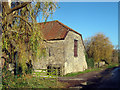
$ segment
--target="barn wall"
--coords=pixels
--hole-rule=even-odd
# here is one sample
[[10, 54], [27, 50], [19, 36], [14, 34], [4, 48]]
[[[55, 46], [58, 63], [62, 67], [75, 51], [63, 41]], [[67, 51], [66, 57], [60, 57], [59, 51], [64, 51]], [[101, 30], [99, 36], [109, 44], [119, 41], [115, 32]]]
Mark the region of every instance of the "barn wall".
[[[65, 39], [65, 45], [64, 43], [65, 47], [65, 62], [64, 67], [65, 65], [65, 70], [64, 74], [70, 73], [73, 72], [83, 71], [83, 70], [87, 69], [87, 64], [85, 59], [84, 48], [81, 38], [81, 36], [71, 31], [69, 31]], [[74, 40], [78, 40], [78, 56], [76, 57], [74, 57]]]
[[[69, 31], [65, 39], [66, 40], [61, 40], [47, 41], [46, 46], [47, 46], [46, 48], [47, 52], [46, 50], [47, 54], [46, 57], [41, 57], [43, 58], [38, 59], [38, 61], [33, 64], [34, 69], [47, 69], [47, 66], [50, 65], [56, 66], [60, 66], [62, 70], [62, 74], [64, 74], [64, 75], [68, 73], [82, 71], [86, 69], [87, 69], [87, 64], [85, 58], [84, 49], [84, 45], [83, 47], [82, 41], [80, 35], [77, 34], [71, 31]], [[76, 57], [74, 57], [74, 39], [78, 40], [78, 56]], [[50, 57], [49, 55], [50, 53]]]
[[37, 62], [34, 62], [33, 66], [35, 70], [36, 69], [47, 69], [47, 66], [50, 65], [57, 67], [55, 66], [59, 67], [57, 66], [61, 67], [62, 70], [64, 63], [64, 58], [65, 58], [64, 54], [65, 56], [64, 51], [64, 40], [55, 40], [53, 41], [47, 41], [46, 46], [46, 51], [47, 49], [46, 53], [46, 57], [39, 58]]

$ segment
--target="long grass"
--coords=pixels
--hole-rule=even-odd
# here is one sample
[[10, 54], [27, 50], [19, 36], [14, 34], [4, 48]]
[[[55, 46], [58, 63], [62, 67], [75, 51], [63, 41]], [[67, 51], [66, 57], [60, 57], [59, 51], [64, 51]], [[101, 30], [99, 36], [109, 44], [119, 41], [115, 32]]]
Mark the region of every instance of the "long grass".
[[[68, 84], [66, 83], [62, 83], [57, 81], [57, 79], [53, 79], [51, 80], [46, 78], [38, 77], [32, 77], [34, 76], [30, 74], [24, 75], [26, 76], [20, 75], [22, 76], [17, 76], [17, 78], [8, 71], [7, 72], [3, 72], [2, 75], [2, 79], [3, 89], [8, 88], [63, 88]], [[66, 75], [62, 76], [65, 77], [71, 77], [76, 76], [80, 74], [86, 73], [94, 71], [99, 71], [103, 69], [110, 68], [112, 68], [118, 66], [118, 64], [110, 64], [112, 65], [108, 65], [102, 68], [98, 68], [88, 69], [82, 72], [70, 73]]]
[[50, 79], [43, 78], [39, 77], [34, 77], [30, 74], [25, 75], [17, 76], [17, 78], [9, 72], [5, 73], [3, 73], [3, 83], [2, 81], [3, 86], [2, 87], [3, 89], [8, 88], [63, 88], [67, 85], [64, 83], [64, 84], [60, 82], [55, 79], [50, 80]]

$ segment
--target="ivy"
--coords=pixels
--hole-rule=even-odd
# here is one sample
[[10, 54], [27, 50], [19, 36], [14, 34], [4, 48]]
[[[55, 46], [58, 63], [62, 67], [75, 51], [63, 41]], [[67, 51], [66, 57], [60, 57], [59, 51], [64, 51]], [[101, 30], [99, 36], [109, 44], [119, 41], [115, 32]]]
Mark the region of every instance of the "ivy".
[[[41, 33], [40, 26], [38, 26], [36, 19], [36, 18], [41, 11], [43, 15], [42, 16], [45, 20], [47, 19], [51, 12], [53, 12], [57, 6], [56, 7], [56, 3], [52, 2], [39, 2], [25, 3], [17, 2], [18, 4], [13, 3], [11, 4], [15, 4], [13, 8], [9, 8], [9, 6], [4, 6], [5, 5], [7, 4], [3, 3], [3, 11], [4, 10], [2, 22], [3, 23], [2, 28], [3, 26], [2, 42], [3, 44], [2, 49], [4, 49], [10, 53], [9, 57], [13, 63], [16, 63], [15, 56], [16, 55], [14, 55], [17, 50], [18, 54], [18, 57], [17, 64], [22, 67], [22, 73], [25, 73], [25, 71], [27, 68], [26, 63], [30, 60], [34, 61], [37, 60], [37, 57], [41, 57], [40, 56], [45, 54], [47, 52], [41, 48], [45, 48], [45, 46], [43, 42], [43, 38]], [[13, 10], [11, 13], [7, 14], [6, 14], [8, 11], [8, 7], [10, 11], [16, 8], [16, 9], [13, 13]], [[22, 8], [20, 8], [17, 10], [17, 7], [20, 6], [20, 4]], [[25, 6], [23, 5], [24, 3], [25, 5]], [[10, 19], [11, 21], [8, 20]], [[51, 8], [52, 7], [54, 8]], [[4, 23], [5, 22], [7, 23]]]

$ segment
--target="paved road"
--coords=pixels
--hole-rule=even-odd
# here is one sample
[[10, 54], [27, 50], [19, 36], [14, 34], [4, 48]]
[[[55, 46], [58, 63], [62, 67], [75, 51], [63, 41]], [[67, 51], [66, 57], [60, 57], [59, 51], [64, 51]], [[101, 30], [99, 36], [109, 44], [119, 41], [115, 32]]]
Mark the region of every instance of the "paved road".
[[77, 75], [79, 76], [71, 77], [59, 77], [58, 80], [62, 82], [66, 82], [70, 84], [65, 88], [73, 88], [89, 90], [89, 88], [94, 88], [94, 90], [99, 90], [100, 87], [100, 90], [104, 88], [114, 88], [114, 90], [120, 90], [120, 66], [118, 67], [111, 68], [100, 70], [102, 71], [95, 71], [83, 74]]
[[119, 88], [120, 90], [120, 67], [116, 68], [110, 73], [110, 76], [109, 74], [107, 79], [106, 76], [101, 82], [102, 84], [97, 87], [100, 88]]
[[90, 88], [94, 88], [94, 90], [98, 90], [101, 89], [99, 90], [103, 89], [107, 89], [120, 90], [120, 67], [116, 67], [116, 68], [109, 72], [110, 73], [106, 72], [109, 74], [103, 75], [105, 74], [101, 74], [102, 76], [99, 80], [99, 78], [91, 80], [93, 81], [91, 82], [95, 81], [93, 82], [95, 83], [91, 84], [85, 86], [84, 85], [82, 89], [84, 90], [85, 88], [85, 90]]

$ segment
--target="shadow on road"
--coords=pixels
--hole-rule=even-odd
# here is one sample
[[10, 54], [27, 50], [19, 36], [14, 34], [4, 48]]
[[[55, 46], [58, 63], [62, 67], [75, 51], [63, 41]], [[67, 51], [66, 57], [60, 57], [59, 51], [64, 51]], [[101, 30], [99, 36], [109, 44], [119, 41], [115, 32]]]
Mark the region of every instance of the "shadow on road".
[[82, 84], [75, 86], [77, 87], [78, 86], [82, 87], [82, 90], [91, 88], [97, 90], [97, 89], [101, 89], [102, 88], [103, 89], [104, 88], [108, 89], [106, 88], [113, 88], [117, 90], [118, 88], [120, 90], [120, 85], [119, 87], [120, 81], [120, 67], [113, 67], [115, 68], [110, 68], [106, 69], [92, 78], [87, 80], [86, 84], [87, 82], [87, 85], [82, 85]]

